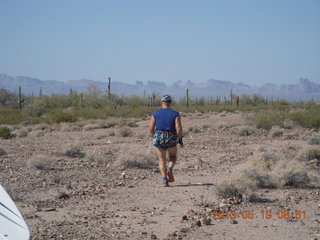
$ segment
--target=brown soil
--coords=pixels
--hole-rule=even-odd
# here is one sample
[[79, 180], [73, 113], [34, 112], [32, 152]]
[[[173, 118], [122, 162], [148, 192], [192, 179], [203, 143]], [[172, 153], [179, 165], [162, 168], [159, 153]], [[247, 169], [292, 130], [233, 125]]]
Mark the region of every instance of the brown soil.
[[[116, 164], [120, 154], [135, 155], [134, 151], [142, 151], [150, 147], [150, 138], [146, 137], [148, 133], [148, 120], [137, 120], [138, 126], [131, 128], [134, 134], [128, 137], [107, 136], [97, 139], [107, 129], [98, 129], [90, 131], [74, 131], [68, 132], [54, 131], [40, 137], [29, 138], [0, 139], [0, 146], [8, 153], [0, 157], [0, 170], [1, 183], [12, 196], [29, 226], [33, 239], [189, 239], [320, 239], [320, 188], [300, 189], [296, 188], [274, 189], [261, 189], [255, 192], [261, 199], [256, 202], [243, 201], [230, 207], [240, 216], [245, 210], [254, 212], [254, 219], [244, 219], [240, 217], [234, 221], [230, 219], [213, 220], [207, 225], [197, 226], [196, 217], [190, 217], [190, 211], [201, 219], [207, 211], [221, 205], [221, 201], [216, 194], [215, 183], [220, 179], [228, 175], [235, 166], [244, 162], [257, 149], [261, 147], [277, 149], [289, 158], [296, 156], [298, 152], [306, 146], [309, 129], [298, 129], [300, 134], [297, 138], [287, 140], [283, 137], [272, 137], [268, 131], [260, 130], [249, 136], [240, 136], [234, 131], [237, 126], [248, 124], [244, 115], [239, 113], [222, 115], [216, 114], [192, 114], [184, 116], [182, 121], [184, 129], [198, 126], [201, 132], [189, 131], [184, 138], [185, 148], [179, 148], [178, 162], [174, 169], [175, 181], [169, 188], [163, 188], [158, 168], [148, 169], [135, 168], [123, 169]], [[37, 153], [50, 155], [51, 165], [49, 169], [38, 169], [27, 164], [29, 159]], [[63, 155], [62, 150], [67, 144], [76, 142], [81, 145], [87, 156], [83, 158], [74, 158]], [[307, 214], [300, 219], [279, 219], [277, 212], [286, 210], [290, 211], [301, 210]], [[262, 219], [262, 211], [270, 210], [273, 214], [272, 219]], [[291, 129], [285, 131], [298, 131]]]

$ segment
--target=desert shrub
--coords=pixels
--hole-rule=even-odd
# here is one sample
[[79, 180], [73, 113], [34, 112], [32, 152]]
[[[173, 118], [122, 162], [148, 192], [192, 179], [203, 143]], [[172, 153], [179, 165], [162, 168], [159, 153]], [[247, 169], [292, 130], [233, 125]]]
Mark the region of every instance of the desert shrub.
[[284, 129], [283, 129], [278, 126], [272, 126], [271, 130], [270, 133], [271, 131], [271, 136], [274, 137], [278, 137], [283, 135], [284, 131]]
[[207, 129], [211, 127], [212, 126], [206, 124], [202, 126], [203, 129]]
[[63, 154], [70, 157], [77, 158], [81, 158], [85, 157], [86, 154], [82, 151], [82, 146], [78, 144], [70, 144], [66, 146], [63, 150]]
[[227, 112], [226, 111], [222, 111], [219, 115], [219, 116], [223, 117], [227, 115]]
[[60, 111], [56, 112], [54, 112], [51, 117], [51, 120], [55, 123], [71, 122], [75, 122], [77, 121], [77, 117], [74, 114], [66, 112]]
[[320, 179], [315, 171], [310, 167], [300, 161], [294, 160], [287, 160], [279, 153], [262, 149], [261, 149], [256, 152], [243, 164], [234, 169], [230, 176], [217, 183], [216, 190], [217, 188], [217, 194], [221, 197], [236, 197], [245, 192], [252, 191], [258, 188], [281, 188], [285, 186], [301, 187], [305, 187], [318, 184]]
[[1, 146], [0, 148], [0, 156], [7, 154], [6, 153], [6, 152]]
[[273, 127], [271, 126], [278, 126], [283, 127], [284, 125], [284, 123], [287, 117], [287, 113], [282, 111], [278, 111], [274, 110], [275, 111], [262, 111], [255, 113], [253, 117], [251, 119], [255, 124], [257, 128], [263, 128], [269, 130]]
[[83, 126], [83, 130], [88, 131], [96, 129], [101, 129], [114, 127], [117, 123], [113, 121], [96, 121], [96, 123], [86, 124], [88, 125]]
[[42, 124], [37, 124], [33, 126], [33, 130], [45, 130], [51, 127], [49, 125], [45, 123], [40, 123]]
[[246, 184], [243, 184], [236, 179], [232, 178], [226, 178], [222, 180], [217, 182], [216, 187], [216, 192], [219, 197], [224, 198], [239, 197], [241, 198], [243, 194], [247, 191], [247, 187]]
[[138, 124], [136, 122], [132, 121], [131, 121], [127, 123], [127, 126], [132, 127], [138, 127]]
[[305, 165], [300, 162], [296, 161], [291, 161], [289, 165], [287, 162], [282, 161], [275, 166], [272, 172], [273, 178], [275, 182], [275, 184], [279, 187], [287, 186], [300, 187], [304, 187], [311, 183], [312, 177], [309, 172], [310, 171]]
[[141, 169], [153, 168], [157, 166], [157, 158], [151, 147], [147, 148], [148, 149], [139, 148], [131, 146], [132, 147], [122, 149], [116, 160], [116, 166], [126, 168], [143, 168]]
[[127, 137], [132, 135], [133, 134], [131, 129], [127, 128], [121, 128], [120, 130], [119, 128], [118, 135], [122, 137]]
[[239, 127], [236, 131], [238, 135], [239, 134], [241, 136], [248, 136], [253, 134], [254, 132], [255, 134], [256, 129], [252, 127], [248, 126], [243, 126]]
[[42, 154], [35, 154], [28, 159], [27, 160], [27, 166], [30, 168], [35, 168], [39, 170], [51, 170], [52, 168], [52, 161], [50, 157], [50, 156]]
[[190, 127], [189, 126], [188, 131], [195, 133], [200, 133], [201, 131], [201, 129], [200, 128], [195, 126], [196, 127]]
[[108, 133], [107, 131], [107, 136], [115, 136], [115, 132], [113, 131], [109, 131]]
[[284, 134], [284, 139], [288, 140], [289, 139], [297, 139], [300, 135], [299, 131], [292, 131], [294, 132], [289, 132]]
[[301, 161], [308, 161], [313, 160], [315, 159], [320, 160], [320, 146], [314, 145], [316, 146], [309, 146], [301, 151], [299, 153], [296, 158]]
[[85, 131], [90, 131], [95, 129], [99, 129], [100, 127], [100, 125], [98, 124], [88, 124], [84, 126], [83, 129]]
[[302, 111], [291, 113], [290, 116], [291, 119], [296, 122], [302, 126], [312, 128], [312, 127], [317, 128], [319, 128], [320, 126], [320, 105], [312, 105], [312, 106]]
[[23, 110], [24, 114], [25, 114], [30, 117], [39, 117], [43, 115], [46, 111], [48, 106], [47, 105], [44, 99], [38, 98], [33, 101], [33, 103], [27, 105]]
[[218, 128], [220, 129], [224, 128], [227, 129], [237, 126], [235, 124], [229, 123], [220, 123], [219, 125], [218, 123]]
[[1, 106], [1, 103], [0, 106], [0, 124], [16, 124], [21, 122], [25, 120], [26, 120], [26, 116], [19, 110], [15, 109], [9, 109], [5, 107]]
[[312, 137], [308, 140], [308, 144], [313, 145], [320, 145], [320, 135], [315, 135], [311, 136]]
[[99, 134], [96, 136], [97, 137], [95, 138], [99, 140], [105, 138], [108, 136], [106, 133], [101, 133], [103, 134]]
[[12, 131], [7, 127], [0, 127], [0, 138], [8, 139], [14, 137], [16, 136], [10, 132]]
[[136, 135], [138, 139], [144, 139], [146, 136], [146, 134], [144, 133], [140, 133]]
[[30, 137], [40, 137], [44, 136], [46, 132], [42, 130], [38, 130], [34, 131], [31, 131], [29, 134]]
[[28, 131], [25, 129], [17, 129], [12, 132], [12, 133], [18, 137], [21, 138], [29, 136], [28, 135]]

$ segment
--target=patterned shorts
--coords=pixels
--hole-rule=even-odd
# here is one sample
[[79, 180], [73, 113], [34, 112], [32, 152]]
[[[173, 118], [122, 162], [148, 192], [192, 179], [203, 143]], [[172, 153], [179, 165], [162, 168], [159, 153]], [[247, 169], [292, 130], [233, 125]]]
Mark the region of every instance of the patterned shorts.
[[173, 147], [177, 145], [178, 138], [176, 133], [165, 131], [156, 131], [153, 137], [153, 141], [152, 142], [153, 146], [164, 149]]

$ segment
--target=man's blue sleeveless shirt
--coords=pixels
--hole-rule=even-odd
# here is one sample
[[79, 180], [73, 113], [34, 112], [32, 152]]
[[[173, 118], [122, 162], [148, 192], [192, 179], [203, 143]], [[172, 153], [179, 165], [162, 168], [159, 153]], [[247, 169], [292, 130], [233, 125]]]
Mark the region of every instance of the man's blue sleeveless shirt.
[[179, 117], [179, 113], [170, 108], [162, 108], [152, 113], [154, 114], [151, 114], [154, 116], [156, 123], [156, 131], [161, 131], [161, 130], [173, 132], [176, 132], [175, 123], [175, 119], [178, 115]]

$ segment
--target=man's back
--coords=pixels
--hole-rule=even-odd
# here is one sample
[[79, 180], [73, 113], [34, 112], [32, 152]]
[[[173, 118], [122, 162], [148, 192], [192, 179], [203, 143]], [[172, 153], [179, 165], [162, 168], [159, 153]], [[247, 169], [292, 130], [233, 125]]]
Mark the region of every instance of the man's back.
[[156, 126], [155, 126], [157, 131], [165, 131], [176, 132], [175, 124], [175, 120], [178, 115], [179, 117], [179, 113], [174, 110], [170, 108], [162, 108], [152, 113], [156, 121]]

